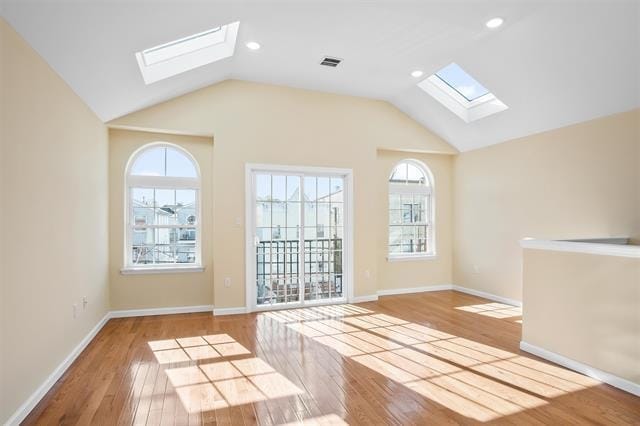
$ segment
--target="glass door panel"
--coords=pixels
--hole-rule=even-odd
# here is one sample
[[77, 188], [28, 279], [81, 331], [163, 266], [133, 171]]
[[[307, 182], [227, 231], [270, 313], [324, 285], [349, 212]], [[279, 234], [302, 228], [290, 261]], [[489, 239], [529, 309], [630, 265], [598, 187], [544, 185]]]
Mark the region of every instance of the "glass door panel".
[[265, 305], [298, 303], [300, 299], [300, 291], [299, 262], [300, 256], [299, 231], [301, 218], [300, 185], [301, 176], [291, 175], [263, 174], [255, 174], [255, 224], [257, 305]]
[[305, 281], [304, 300], [329, 300], [343, 297], [342, 274], [342, 256], [344, 228], [343, 216], [344, 212], [344, 181], [342, 177], [304, 177], [305, 207], [305, 239], [304, 243], [305, 253]]
[[300, 305], [307, 301], [324, 301], [343, 298], [343, 290], [344, 182], [343, 177], [310, 176], [303, 174], [282, 174], [265, 172], [254, 174], [255, 195], [254, 218], [256, 269], [256, 306], [266, 307], [274, 305]]

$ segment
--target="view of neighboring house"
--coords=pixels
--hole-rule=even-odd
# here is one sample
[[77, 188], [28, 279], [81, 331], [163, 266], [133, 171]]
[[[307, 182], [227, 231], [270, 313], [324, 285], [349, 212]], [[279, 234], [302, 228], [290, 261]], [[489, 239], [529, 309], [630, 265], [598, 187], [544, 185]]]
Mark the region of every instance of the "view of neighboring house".
[[[286, 301], [298, 298], [299, 274], [302, 260], [306, 278], [304, 290], [306, 300], [311, 300], [342, 292], [342, 256], [344, 225], [344, 195], [342, 178], [331, 182], [329, 178], [305, 178], [307, 186], [313, 181], [314, 190], [301, 193], [299, 186], [292, 190], [287, 197], [280, 198], [272, 194], [256, 196], [256, 219], [257, 249], [256, 272], [259, 303], [271, 303], [272, 297], [277, 301]], [[301, 228], [305, 229], [302, 241], [305, 247], [305, 256], [303, 260], [300, 255]], [[301, 210], [301, 203], [306, 207]]]
[[[196, 220], [194, 203], [183, 204], [179, 203], [161, 205], [144, 197], [140, 199], [133, 199], [134, 224], [132, 235], [132, 261], [137, 264], [160, 263], [195, 263], [195, 224]], [[178, 225], [189, 226], [184, 228], [170, 226]], [[170, 225], [162, 228], [161, 225]]]

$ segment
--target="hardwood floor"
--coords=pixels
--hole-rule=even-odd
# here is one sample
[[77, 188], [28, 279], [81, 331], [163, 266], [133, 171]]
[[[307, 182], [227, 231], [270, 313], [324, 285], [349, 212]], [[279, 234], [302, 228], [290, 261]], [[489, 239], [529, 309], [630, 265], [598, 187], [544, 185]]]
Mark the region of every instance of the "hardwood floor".
[[355, 425], [412, 424], [466, 424], [484, 422], [511, 424], [640, 424], [640, 398], [518, 351], [520, 328], [518, 310], [458, 292], [439, 292], [385, 297], [376, 302], [219, 317], [208, 314], [193, 314], [111, 319], [73, 365], [25, 420], [24, 424], [140, 424], [161, 425], [224, 424], [309, 424]]

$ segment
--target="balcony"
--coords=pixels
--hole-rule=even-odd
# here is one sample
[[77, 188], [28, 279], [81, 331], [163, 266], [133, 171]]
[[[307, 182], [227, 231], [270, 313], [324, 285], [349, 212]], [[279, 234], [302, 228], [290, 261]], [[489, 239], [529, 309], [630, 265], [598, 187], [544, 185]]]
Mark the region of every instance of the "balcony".
[[304, 281], [303, 296], [305, 301], [343, 297], [343, 240], [339, 238], [304, 239], [304, 260], [300, 248], [300, 240], [284, 240], [262, 241], [257, 244], [256, 251], [257, 305], [266, 305], [280, 303], [292, 303], [300, 301], [300, 282]]

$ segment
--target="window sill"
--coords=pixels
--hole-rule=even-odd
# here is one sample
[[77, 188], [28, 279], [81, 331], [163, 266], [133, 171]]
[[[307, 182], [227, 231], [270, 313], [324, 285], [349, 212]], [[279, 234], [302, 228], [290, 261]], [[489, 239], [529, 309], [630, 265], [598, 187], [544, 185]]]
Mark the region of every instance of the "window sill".
[[394, 262], [415, 261], [420, 261], [433, 260], [437, 259], [437, 254], [421, 254], [419, 255], [392, 255], [394, 256], [388, 255], [387, 258], [387, 262]]
[[164, 274], [187, 273], [191, 273], [204, 272], [205, 268], [203, 266], [195, 265], [188, 266], [168, 267], [130, 267], [122, 268], [120, 271], [122, 275], [156, 274]]

